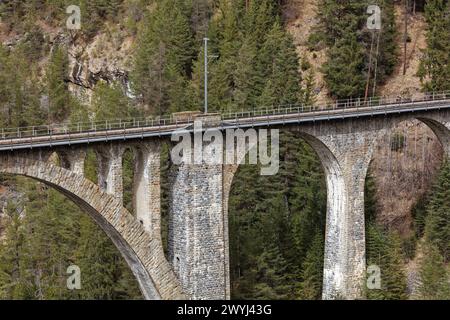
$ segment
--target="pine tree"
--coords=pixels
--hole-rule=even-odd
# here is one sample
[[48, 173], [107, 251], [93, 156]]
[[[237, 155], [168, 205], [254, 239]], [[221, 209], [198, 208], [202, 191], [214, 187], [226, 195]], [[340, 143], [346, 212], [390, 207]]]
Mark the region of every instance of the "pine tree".
[[302, 281], [300, 285], [299, 296], [302, 299], [313, 300], [317, 300], [321, 298], [323, 277], [323, 267], [324, 257], [323, 259], [324, 251], [324, 243], [322, 230], [316, 230], [314, 239], [307, 253], [304, 261], [302, 267], [302, 272], [301, 277]]
[[157, 8], [145, 18], [143, 28], [138, 36], [138, 46], [135, 57], [131, 78], [134, 89], [144, 104], [152, 108], [151, 113], [162, 114], [168, 112], [170, 108], [175, 110], [180, 108], [175, 106], [183, 103], [178, 100], [182, 95], [179, 91], [184, 77], [190, 76], [194, 55], [192, 40], [193, 36], [190, 28], [188, 12], [184, 11], [185, 7], [180, 0], [162, 0], [157, 2]]
[[9, 51], [0, 44], [0, 98], [2, 102], [2, 108], [0, 111], [0, 123], [5, 127], [15, 127], [41, 124], [44, 119], [43, 113], [40, 108], [40, 104], [39, 100], [40, 94], [40, 88], [37, 84], [37, 76], [34, 68], [27, 60], [20, 48], [13, 52]]
[[0, 299], [16, 299], [21, 297], [16, 288], [22, 288], [24, 280], [22, 276], [22, 256], [23, 238], [22, 223], [20, 215], [21, 204], [16, 204], [9, 202], [6, 208], [5, 212], [8, 218], [7, 225], [4, 235], [4, 239], [0, 244]]
[[[377, 83], [383, 83], [386, 79], [386, 78], [392, 74], [398, 61], [398, 50], [396, 40], [398, 34], [395, 15], [394, 0], [380, 0], [373, 3], [379, 5], [381, 9], [381, 22], [382, 24], [379, 36], [379, 43], [376, 45], [374, 40], [374, 48], [378, 45], [378, 52], [373, 50], [373, 56], [374, 66], [376, 62], [376, 77]], [[370, 51], [366, 44], [366, 49], [369, 55]], [[372, 80], [371, 85], [373, 85], [374, 78]], [[367, 44], [369, 40], [366, 40]]]
[[[259, 176], [259, 166], [241, 165], [235, 176], [229, 202], [230, 258], [231, 263], [232, 293], [233, 298], [256, 298], [292, 299], [300, 297], [306, 298], [313, 289], [317, 298], [321, 293], [321, 282], [318, 278], [323, 272], [321, 264], [310, 263], [305, 277], [304, 294], [301, 284], [305, 257], [308, 256], [309, 261], [323, 261], [323, 247], [317, 250], [320, 245], [318, 239], [324, 239], [325, 205], [324, 180], [319, 161], [311, 148], [302, 141], [298, 141], [292, 133], [282, 132], [280, 150], [280, 170], [276, 176]], [[279, 269], [284, 270], [283, 276], [279, 273]], [[268, 247], [267, 243], [276, 244]]]
[[48, 112], [50, 121], [59, 122], [65, 119], [70, 113], [70, 109], [72, 100], [68, 91], [68, 86], [66, 81], [65, 81], [68, 74], [68, 62], [67, 55], [64, 49], [58, 46], [59, 47], [54, 48], [46, 73], [46, 88], [49, 100], [49, 108]]
[[266, 82], [262, 90], [261, 96], [259, 100], [259, 105], [277, 105], [298, 104], [302, 95], [301, 86], [301, 77], [299, 73], [299, 64], [297, 55], [291, 37], [285, 33], [279, 23], [275, 22], [272, 28], [268, 34], [260, 53], [261, 57], [261, 61], [260, 65], [265, 67], [265, 71], [262, 75]]
[[446, 299], [446, 300], [450, 299], [450, 285], [448, 279], [450, 275], [447, 272], [443, 257], [437, 247], [431, 244], [427, 244], [426, 247], [425, 254], [421, 262], [420, 271], [420, 285], [418, 289], [420, 296], [420, 298], [425, 299], [437, 300]]
[[370, 224], [375, 222], [377, 209], [376, 194], [376, 190], [375, 181], [371, 171], [369, 170], [366, 177], [364, 194], [365, 196], [364, 202], [365, 208], [364, 207], [366, 227]]
[[428, 92], [445, 91], [450, 90], [450, 56], [448, 53], [450, 49], [450, 2], [443, 0], [431, 0], [426, 2], [425, 9], [425, 15], [428, 26], [426, 35], [427, 43], [427, 47], [424, 53], [424, 59], [421, 60], [420, 68], [418, 74], [423, 84], [423, 89]]
[[[317, 29], [311, 36], [309, 40], [313, 48], [328, 46], [328, 59], [323, 68], [327, 85], [332, 96], [336, 98], [347, 98], [364, 96], [368, 78], [370, 88], [374, 87], [374, 72], [376, 62], [376, 84], [381, 83], [392, 73], [397, 61], [397, 50], [395, 44], [396, 33], [395, 18], [392, 0], [382, 0], [369, 3], [363, 0], [357, 1], [340, 1], [322, 0], [319, 6], [319, 25]], [[369, 4], [380, 6], [382, 15], [382, 27], [380, 31], [370, 33], [366, 26], [367, 17], [366, 10]], [[372, 74], [367, 75], [370, 68]]]
[[384, 299], [390, 300], [397, 299], [406, 299], [406, 277], [403, 268], [403, 256], [401, 250], [401, 242], [399, 237], [382, 229], [373, 222], [368, 223], [366, 235], [366, 246], [367, 266], [374, 265], [380, 267], [381, 277], [381, 289], [367, 289], [366, 294], [368, 299], [373, 299], [377, 300]]
[[118, 84], [114, 84], [110, 85], [104, 82], [101, 82], [96, 85], [92, 99], [91, 107], [94, 118], [98, 121], [108, 120], [127, 119], [137, 115], [137, 113], [131, 105], [129, 99], [124, 94], [122, 90]]
[[437, 182], [433, 188], [432, 196], [428, 205], [425, 232], [425, 237], [427, 242], [436, 246], [447, 263], [450, 259], [450, 162], [446, 161], [443, 166]]
[[324, 76], [331, 94], [339, 99], [353, 97], [359, 97], [364, 95], [365, 81], [364, 72], [363, 74], [365, 57], [363, 47], [352, 34], [348, 34], [342, 39], [338, 39], [333, 47], [329, 51], [329, 59], [323, 67]]

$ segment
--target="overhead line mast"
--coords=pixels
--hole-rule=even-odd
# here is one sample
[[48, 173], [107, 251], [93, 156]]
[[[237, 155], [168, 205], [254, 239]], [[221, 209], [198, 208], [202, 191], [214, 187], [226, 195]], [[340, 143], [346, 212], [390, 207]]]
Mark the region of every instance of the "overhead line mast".
[[204, 43], [204, 113], [207, 114], [208, 112], [208, 63], [208, 59], [211, 58], [218, 58], [218, 56], [216, 55], [209, 56], [208, 53], [208, 44], [209, 38], [205, 37], [204, 39], [203, 37]]

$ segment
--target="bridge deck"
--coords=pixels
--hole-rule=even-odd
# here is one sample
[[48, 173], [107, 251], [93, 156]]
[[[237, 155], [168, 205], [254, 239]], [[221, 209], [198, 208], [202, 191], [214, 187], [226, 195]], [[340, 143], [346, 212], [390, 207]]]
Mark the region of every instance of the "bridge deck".
[[[441, 99], [437, 98], [430, 100], [414, 101], [399, 103], [392, 103], [375, 106], [363, 106], [356, 104], [351, 106], [337, 107], [329, 109], [317, 110], [298, 108], [290, 108], [253, 111], [234, 115], [236, 117], [223, 116], [220, 125], [214, 127], [220, 130], [231, 128], [265, 127], [270, 126], [307, 123], [311, 122], [376, 116], [410, 112], [414, 112], [450, 108], [450, 95], [444, 94]], [[64, 145], [85, 144], [108, 141], [136, 139], [158, 136], [170, 136], [176, 130], [183, 129], [193, 132], [192, 121], [184, 121], [165, 124], [165, 122], [154, 125], [139, 125], [143, 122], [138, 122], [134, 125], [121, 128], [111, 128], [99, 130], [94, 129], [78, 131], [70, 131], [66, 129], [47, 127], [47, 132], [43, 134], [34, 130], [26, 131], [18, 129], [11, 134], [5, 135], [4, 130], [0, 144], [0, 151], [58, 146]]]

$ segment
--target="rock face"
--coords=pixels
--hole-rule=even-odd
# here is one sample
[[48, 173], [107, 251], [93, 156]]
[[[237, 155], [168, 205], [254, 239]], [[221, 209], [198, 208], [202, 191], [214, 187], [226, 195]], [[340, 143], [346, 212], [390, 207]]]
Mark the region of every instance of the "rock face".
[[[42, 59], [38, 64], [42, 67], [40, 71], [41, 75], [44, 76], [46, 63], [51, 52], [56, 46], [63, 46], [67, 48], [69, 64], [69, 71], [66, 79], [69, 84], [69, 90], [83, 102], [90, 102], [92, 91], [98, 81], [104, 81], [110, 83], [115, 82], [121, 84], [128, 96], [132, 96], [129, 80], [129, 72], [131, 64], [132, 51], [135, 38], [130, 35], [118, 25], [112, 24], [105, 24], [105, 28], [91, 39], [85, 40], [75, 33], [69, 33], [66, 29], [51, 26], [42, 21], [37, 21], [37, 26], [42, 31], [46, 44], [50, 50]], [[27, 34], [17, 34], [2, 27], [1, 21], [0, 24], [0, 40], [3, 45], [9, 48], [13, 49], [23, 41], [27, 36]]]
[[121, 84], [127, 95], [131, 96], [129, 80], [130, 61], [132, 46], [134, 38], [125, 34], [120, 30], [116, 30], [115, 33], [102, 33], [97, 35], [87, 44], [82, 43], [78, 40], [68, 44], [69, 64], [70, 73], [68, 79], [71, 84], [69, 88], [76, 96], [85, 101], [89, 102], [92, 94], [92, 90], [98, 81], [104, 81], [110, 83], [115, 82]]

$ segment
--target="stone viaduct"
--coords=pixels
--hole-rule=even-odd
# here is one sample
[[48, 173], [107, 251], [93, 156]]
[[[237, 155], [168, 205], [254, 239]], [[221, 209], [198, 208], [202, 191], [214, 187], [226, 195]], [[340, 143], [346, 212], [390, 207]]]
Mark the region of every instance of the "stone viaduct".
[[[172, 167], [170, 174], [170, 193], [168, 259], [164, 255], [161, 236], [160, 150], [162, 142], [169, 141], [174, 128], [167, 126], [166, 130], [160, 126], [155, 132], [144, 128], [122, 132], [110, 131], [99, 138], [84, 138], [83, 133], [31, 138], [0, 139], [0, 172], [29, 177], [55, 188], [72, 200], [96, 221], [112, 240], [126, 260], [137, 279], [146, 299], [230, 299], [228, 231], [228, 200], [233, 178], [239, 165], [182, 164]], [[327, 191], [327, 214], [323, 290], [323, 299], [362, 299], [365, 275], [364, 182], [373, 151], [380, 138], [388, 133], [401, 121], [418, 119], [431, 128], [441, 142], [446, 154], [450, 156], [450, 100], [440, 102], [415, 104], [408, 107], [398, 106], [375, 109], [318, 113], [311, 117], [307, 114], [272, 115], [236, 120], [221, 120], [214, 116], [199, 116], [201, 120], [212, 128], [281, 128], [294, 131], [312, 146], [321, 160], [326, 177]], [[135, 169], [133, 189], [134, 216], [123, 207], [122, 158], [126, 149], [131, 149], [135, 156]], [[84, 177], [84, 161], [89, 147], [96, 152], [98, 165], [98, 184]], [[57, 153], [60, 160], [57, 165], [48, 160], [53, 153]], [[178, 127], [190, 128], [189, 124], [182, 124]]]

